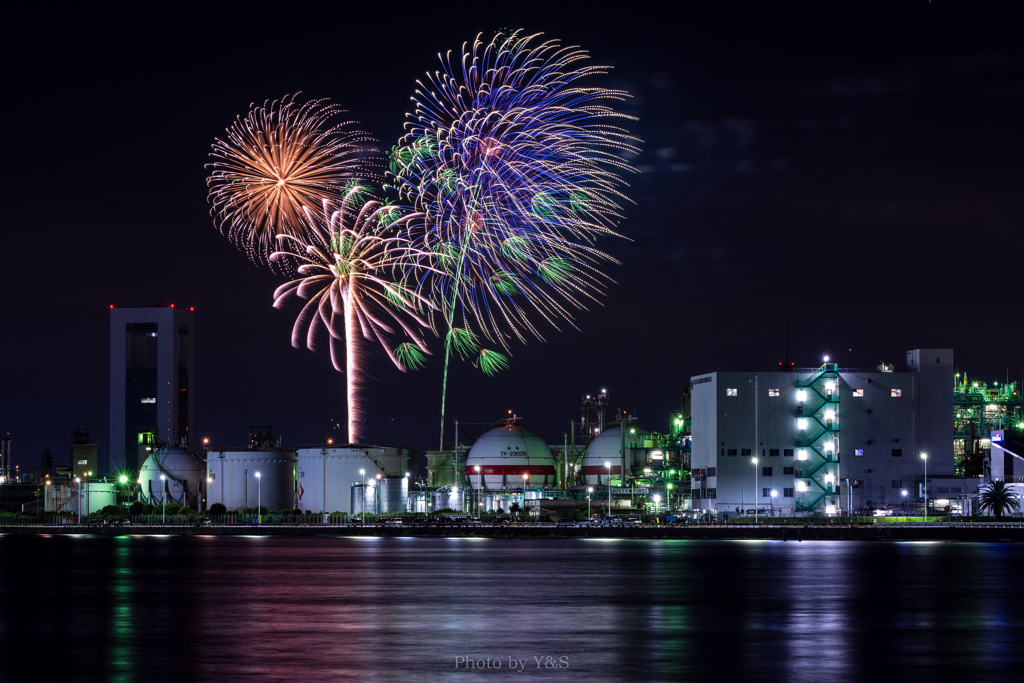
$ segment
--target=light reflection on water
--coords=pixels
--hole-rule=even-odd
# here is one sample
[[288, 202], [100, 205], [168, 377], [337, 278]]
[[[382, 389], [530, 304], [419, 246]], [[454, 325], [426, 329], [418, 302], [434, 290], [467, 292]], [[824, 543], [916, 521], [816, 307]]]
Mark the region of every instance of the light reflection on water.
[[[0, 660], [5, 680], [357, 680], [433, 681], [504, 680], [725, 680], [750, 681], [1010, 679], [1024, 662], [1024, 649], [1015, 645], [1024, 625], [1024, 600], [1015, 588], [1024, 545], [821, 542], [616, 541], [568, 540], [296, 538], [237, 537], [0, 537]], [[455, 670], [456, 657], [501, 661], [502, 669]], [[527, 662], [525, 674], [509, 672], [509, 658]], [[557, 665], [560, 657], [568, 657], [569, 668], [543, 668]]]

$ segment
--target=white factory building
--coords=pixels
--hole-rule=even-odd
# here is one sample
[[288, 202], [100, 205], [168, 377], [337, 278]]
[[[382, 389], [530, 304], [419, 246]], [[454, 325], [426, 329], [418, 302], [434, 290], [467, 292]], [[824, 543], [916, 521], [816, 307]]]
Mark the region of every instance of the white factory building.
[[918, 504], [925, 493], [924, 480], [927, 466], [929, 490], [936, 479], [944, 482], [944, 490], [960, 489], [954, 478], [953, 423], [954, 366], [952, 349], [918, 349], [907, 352], [905, 372], [883, 365], [875, 370], [844, 369], [831, 362], [815, 369], [772, 371], [717, 371], [691, 377], [692, 423], [692, 507], [723, 515], [758, 513], [787, 516], [800, 512], [848, 513], [873, 508], [897, 509], [908, 503]]

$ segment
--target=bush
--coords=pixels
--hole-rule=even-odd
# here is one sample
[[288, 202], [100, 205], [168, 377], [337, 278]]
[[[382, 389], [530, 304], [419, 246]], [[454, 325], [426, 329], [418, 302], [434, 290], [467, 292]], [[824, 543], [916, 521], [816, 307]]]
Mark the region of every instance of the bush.
[[99, 511], [100, 516], [105, 518], [116, 517], [124, 517], [124, 510], [120, 506], [114, 505], [107, 505]]
[[210, 514], [217, 515], [223, 515], [227, 513], [226, 506], [223, 504], [218, 502], [211, 505], [209, 509]]
[[139, 500], [132, 502], [132, 503], [128, 510], [129, 514], [133, 516], [146, 514], [146, 505]]

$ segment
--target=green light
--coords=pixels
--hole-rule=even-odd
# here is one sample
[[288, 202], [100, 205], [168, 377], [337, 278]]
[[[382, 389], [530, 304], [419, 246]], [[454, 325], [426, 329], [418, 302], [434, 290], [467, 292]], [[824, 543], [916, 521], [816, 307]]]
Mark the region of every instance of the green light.
[[631, 434], [635, 434], [635, 428], [631, 428], [630, 431]]
[[670, 490], [673, 488], [673, 484], [669, 483], [667, 485], [667, 489]]
[[123, 475], [122, 474], [119, 478], [120, 483], [123, 484], [127, 484], [128, 480], [127, 476]]

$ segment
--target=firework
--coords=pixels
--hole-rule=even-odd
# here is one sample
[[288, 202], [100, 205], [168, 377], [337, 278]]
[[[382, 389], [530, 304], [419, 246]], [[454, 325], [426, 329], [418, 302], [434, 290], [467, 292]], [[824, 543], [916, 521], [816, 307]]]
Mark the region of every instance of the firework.
[[[298, 348], [302, 343], [314, 351], [317, 336], [324, 332], [328, 334], [331, 358], [336, 370], [345, 373], [348, 411], [348, 442], [359, 443], [364, 415], [360, 389], [363, 383], [364, 343], [378, 344], [400, 371], [422, 367], [425, 354], [430, 353], [420, 331], [429, 325], [423, 314], [434, 305], [419, 292], [413, 279], [424, 263], [424, 256], [405, 239], [396, 234], [421, 216], [371, 199], [364, 202], [360, 196], [364, 188], [352, 186], [337, 209], [324, 200], [322, 214], [316, 215], [307, 208], [303, 212], [306, 225], [303, 236], [285, 235], [277, 236], [283, 249], [270, 255], [272, 260], [287, 258], [296, 260], [298, 278], [279, 287], [274, 294], [274, 306], [279, 309], [292, 295], [307, 300], [293, 326], [292, 345]], [[397, 344], [391, 339], [397, 334], [411, 340]]]
[[[439, 302], [446, 339], [445, 376], [442, 394], [442, 447], [447, 368], [457, 330], [473, 330], [506, 348], [512, 339], [543, 338], [534, 320], [538, 317], [557, 329], [599, 294], [607, 280], [598, 266], [612, 258], [594, 246], [598, 237], [616, 234], [625, 200], [623, 174], [633, 170], [622, 157], [637, 152], [636, 141], [617, 123], [630, 118], [611, 107], [629, 96], [625, 92], [590, 86], [589, 81], [608, 72], [608, 68], [589, 64], [586, 51], [514, 32], [464, 46], [460, 61], [442, 57], [442, 69], [418, 84], [406, 134], [390, 156], [390, 168], [397, 190], [427, 216], [422, 248], [433, 253], [438, 274], [429, 281], [433, 298]], [[503, 356], [479, 357], [475, 363], [489, 374], [507, 364]]]
[[239, 116], [223, 138], [215, 141], [211, 155], [216, 160], [206, 166], [211, 169], [208, 182], [211, 212], [219, 229], [248, 253], [254, 261], [265, 261], [277, 247], [275, 238], [281, 234], [300, 238], [308, 225], [303, 212], [305, 208], [318, 208], [324, 201], [335, 202], [350, 194], [351, 187], [379, 177], [379, 162], [366, 147], [373, 139], [367, 134], [352, 128], [353, 122], [343, 120], [341, 108], [324, 100], [316, 100], [300, 104], [291, 96], [250, 109], [245, 118]]

